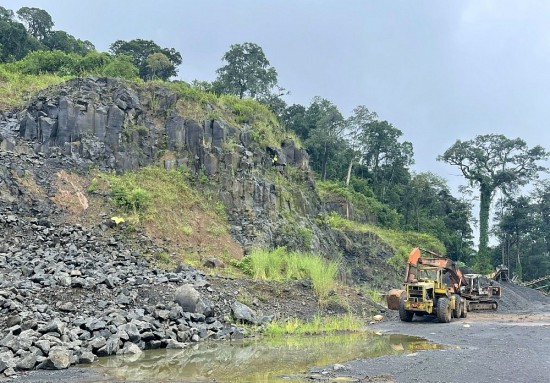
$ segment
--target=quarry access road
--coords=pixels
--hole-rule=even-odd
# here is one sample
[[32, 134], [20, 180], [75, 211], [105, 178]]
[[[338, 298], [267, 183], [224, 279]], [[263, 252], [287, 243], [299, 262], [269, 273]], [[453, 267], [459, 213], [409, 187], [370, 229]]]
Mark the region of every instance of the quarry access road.
[[390, 334], [396, 333], [422, 337], [434, 342], [449, 346], [445, 350], [422, 351], [402, 355], [390, 355], [377, 358], [356, 360], [345, 363], [337, 369], [333, 366], [311, 369], [313, 376], [322, 376], [329, 381], [337, 381], [346, 378], [356, 382], [383, 382], [462, 383], [466, 381], [485, 382], [520, 382], [545, 383], [549, 381], [550, 371], [550, 305], [540, 305], [532, 310], [521, 312], [495, 312], [469, 313], [468, 317], [463, 319], [455, 319], [450, 323], [439, 323], [431, 317], [414, 318], [413, 322], [408, 323], [397, 320], [388, 320], [369, 326], [369, 330]]

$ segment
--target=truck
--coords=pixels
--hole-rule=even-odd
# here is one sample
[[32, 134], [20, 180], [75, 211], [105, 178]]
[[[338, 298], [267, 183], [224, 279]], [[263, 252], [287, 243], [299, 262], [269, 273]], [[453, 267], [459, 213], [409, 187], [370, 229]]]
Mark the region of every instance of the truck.
[[[489, 278], [480, 274], [463, 274], [454, 261], [424, 249], [414, 248], [409, 255], [406, 270], [404, 283], [401, 289], [392, 289], [386, 296], [388, 308], [399, 311], [399, 316], [402, 321], [411, 322], [414, 316], [436, 315], [440, 322], [447, 323], [453, 318], [466, 318], [469, 311], [480, 310], [496, 310], [498, 306], [498, 300], [501, 296], [501, 289]], [[426, 257], [422, 256], [422, 252], [427, 253]]]

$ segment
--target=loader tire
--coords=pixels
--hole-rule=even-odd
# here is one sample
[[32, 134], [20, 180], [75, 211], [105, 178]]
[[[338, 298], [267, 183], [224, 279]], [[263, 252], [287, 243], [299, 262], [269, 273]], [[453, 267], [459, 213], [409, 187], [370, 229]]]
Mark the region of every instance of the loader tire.
[[449, 299], [445, 297], [443, 297], [438, 299], [437, 304], [437, 316], [438, 320], [442, 323], [449, 323], [451, 320], [451, 308]]
[[461, 313], [460, 318], [467, 318], [467, 314], [468, 310], [467, 308], [468, 302], [466, 301], [464, 301], [464, 303], [461, 308]]
[[412, 321], [414, 314], [414, 312], [405, 309], [405, 296], [401, 296], [400, 300], [399, 311], [399, 317], [401, 321], [410, 322]]
[[452, 311], [452, 317], [455, 318], [459, 318], [461, 313], [461, 298], [459, 295], [455, 294], [455, 307]]

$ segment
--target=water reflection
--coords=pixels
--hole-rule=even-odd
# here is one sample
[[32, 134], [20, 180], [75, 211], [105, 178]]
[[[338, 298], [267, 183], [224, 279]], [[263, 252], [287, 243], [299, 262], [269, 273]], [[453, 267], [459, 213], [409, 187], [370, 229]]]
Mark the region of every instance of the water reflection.
[[338, 335], [311, 336], [239, 341], [195, 344], [184, 350], [155, 350], [147, 351], [138, 356], [122, 356], [102, 358], [92, 367], [105, 367], [107, 371], [114, 379], [130, 381], [171, 382], [175, 381], [194, 382], [218, 382], [229, 383], [238, 382], [261, 383], [272, 383], [284, 381], [284, 376], [295, 375], [306, 372], [309, 367], [340, 363], [361, 358], [377, 357], [383, 355], [415, 352], [421, 350], [441, 349], [443, 346], [429, 342], [422, 338], [399, 335], [378, 335], [374, 333], [354, 333]]

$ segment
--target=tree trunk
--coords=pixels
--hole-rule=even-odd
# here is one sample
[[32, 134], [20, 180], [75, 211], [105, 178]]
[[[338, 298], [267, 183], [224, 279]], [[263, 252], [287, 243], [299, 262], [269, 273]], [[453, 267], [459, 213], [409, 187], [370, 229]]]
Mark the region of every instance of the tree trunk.
[[481, 184], [480, 189], [480, 202], [479, 221], [480, 227], [479, 244], [477, 264], [478, 271], [483, 272], [490, 271], [490, 263], [488, 247], [489, 225], [489, 217], [492, 191], [488, 185]]
[[326, 181], [327, 173], [327, 163], [328, 161], [327, 156], [327, 152], [328, 150], [326, 141], [325, 140], [324, 152], [322, 169], [323, 173], [322, 178], [323, 181]]
[[346, 186], [349, 186], [351, 175], [353, 163], [353, 157], [350, 161], [348, 168], [346, 180]]
[[523, 277], [523, 272], [520, 257], [520, 236], [519, 232], [516, 232], [517, 239], [516, 250], [517, 261], [516, 268], [516, 272], [518, 275], [518, 279], [519, 277], [521, 281]]

